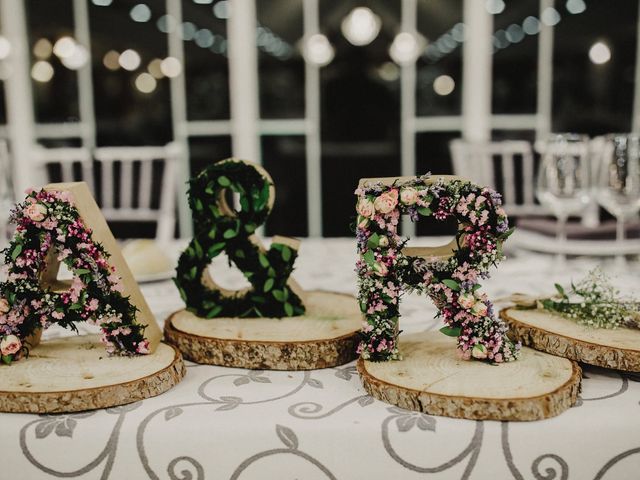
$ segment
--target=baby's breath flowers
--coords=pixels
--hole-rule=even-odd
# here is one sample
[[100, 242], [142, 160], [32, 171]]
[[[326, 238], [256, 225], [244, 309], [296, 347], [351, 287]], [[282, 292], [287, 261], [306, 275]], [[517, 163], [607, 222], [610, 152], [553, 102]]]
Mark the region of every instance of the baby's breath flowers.
[[[446, 325], [440, 330], [447, 335], [456, 337], [459, 357], [466, 360], [474, 359], [492, 363], [508, 362], [517, 358], [520, 348], [506, 336], [507, 327], [500, 319], [495, 317], [492, 304], [480, 290], [479, 279], [488, 277], [489, 268], [497, 264], [503, 257], [501, 245], [511, 232], [499, 194], [488, 188], [483, 188], [466, 181], [456, 180], [447, 183], [442, 180], [430, 183], [429, 175], [402, 182], [396, 182], [391, 186], [378, 183], [362, 186], [354, 192], [358, 196], [357, 205], [356, 234], [359, 256], [356, 266], [359, 284], [359, 304], [365, 317], [358, 352], [363, 359], [375, 361], [400, 359], [397, 341], [399, 333], [399, 298], [406, 292], [414, 291], [428, 295], [436, 305]], [[455, 218], [461, 226], [456, 237], [458, 247], [450, 258], [424, 258], [406, 256], [402, 250], [406, 242], [397, 232], [401, 214], [409, 215], [413, 222], [421, 217], [432, 216], [439, 220]]]
[[621, 296], [619, 291], [612, 284], [610, 280], [601, 269], [597, 268], [589, 272], [585, 278], [576, 283], [572, 283], [568, 290], [556, 283], [557, 296], [538, 300], [538, 306], [546, 310], [575, 321], [580, 324], [591, 327], [613, 329], [620, 327], [635, 328], [640, 328], [640, 305], [637, 300]]

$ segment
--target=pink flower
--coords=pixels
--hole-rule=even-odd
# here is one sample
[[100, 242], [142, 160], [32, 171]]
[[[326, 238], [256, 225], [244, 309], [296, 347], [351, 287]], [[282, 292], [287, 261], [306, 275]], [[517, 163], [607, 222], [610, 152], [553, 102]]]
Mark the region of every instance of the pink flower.
[[357, 204], [356, 208], [358, 213], [365, 218], [372, 218], [375, 212], [374, 207], [374, 203], [370, 199], [365, 197], [360, 199]]
[[17, 336], [13, 335], [4, 336], [0, 342], [0, 352], [4, 355], [13, 355], [20, 351], [22, 345], [20, 340]]
[[148, 340], [142, 340], [144, 341], [139, 342], [137, 347], [135, 351], [139, 354], [148, 354], [150, 353]]
[[0, 298], [0, 314], [8, 313], [9, 312], [11, 308], [9, 302], [4, 298]]
[[398, 191], [396, 188], [382, 194], [375, 199], [374, 204], [375, 209], [381, 213], [387, 214], [394, 210], [398, 203]]
[[400, 200], [403, 204], [408, 205], [412, 205], [416, 203], [418, 199], [418, 190], [413, 187], [405, 187], [400, 190]]
[[87, 308], [91, 311], [95, 311], [97, 310], [99, 306], [99, 302], [98, 300], [94, 298], [88, 303], [88, 307]]
[[463, 293], [465, 294], [461, 294], [458, 298], [458, 303], [463, 307], [461, 308], [468, 309], [474, 307], [475, 301], [475, 299], [472, 293]]
[[39, 222], [45, 219], [48, 212], [48, 210], [46, 206], [40, 203], [33, 203], [25, 208], [24, 213], [30, 219], [35, 222]]
[[63, 319], [65, 316], [65, 314], [63, 312], [55, 311], [53, 312], [52, 312], [51, 316], [56, 319], [59, 320]]
[[42, 223], [42, 226], [47, 230], [52, 230], [56, 228], [58, 223], [55, 219], [53, 219], [49, 218]]

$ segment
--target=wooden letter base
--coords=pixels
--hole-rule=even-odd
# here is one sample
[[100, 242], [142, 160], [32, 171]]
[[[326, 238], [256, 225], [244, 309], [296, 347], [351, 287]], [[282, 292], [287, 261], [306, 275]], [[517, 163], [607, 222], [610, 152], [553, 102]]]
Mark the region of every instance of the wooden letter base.
[[516, 361], [492, 366], [483, 362], [460, 360], [456, 354], [455, 339], [445, 336], [439, 331], [400, 336], [400, 349], [404, 359], [400, 361], [374, 362], [359, 360], [357, 366], [365, 390], [375, 398], [406, 409], [437, 415], [478, 420], [525, 421], [537, 420], [556, 416], [569, 408], [576, 402], [581, 378], [581, 369], [575, 362], [523, 347], [520, 358]]
[[184, 377], [186, 371], [180, 353], [171, 346], [160, 343], [153, 354], [133, 357], [108, 356], [97, 335], [88, 335], [47, 340], [32, 349], [29, 358], [0, 367], [0, 411], [22, 413], [64, 413], [111, 407], [130, 403], [161, 394], [173, 387]]
[[200, 318], [185, 310], [175, 312], [165, 321], [165, 339], [179, 349], [186, 359], [199, 363], [250, 369], [293, 370], [305, 370], [331, 367], [341, 365], [355, 359], [361, 321], [361, 314], [354, 298], [349, 295], [318, 291], [307, 291], [305, 295], [306, 315], [279, 319], [273, 318], [218, 318], [208, 319]]
[[602, 367], [634, 372], [640, 372], [640, 330], [624, 328], [612, 329], [595, 328], [580, 325], [574, 321], [537, 309], [528, 310], [512, 308], [501, 310], [500, 315], [509, 325], [511, 335], [522, 343], [538, 350], [588, 364]]

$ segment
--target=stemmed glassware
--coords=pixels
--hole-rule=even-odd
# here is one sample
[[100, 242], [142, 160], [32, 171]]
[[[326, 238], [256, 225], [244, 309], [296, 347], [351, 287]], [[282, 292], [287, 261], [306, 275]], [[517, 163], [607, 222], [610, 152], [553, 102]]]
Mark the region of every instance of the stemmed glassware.
[[539, 201], [544, 205], [548, 207], [557, 219], [557, 230], [556, 235], [558, 251], [557, 260], [560, 266], [565, 263], [566, 255], [566, 226], [569, 216], [580, 214], [589, 202], [590, 196], [591, 180], [588, 145], [588, 138], [584, 135], [568, 133], [553, 134], [545, 143], [536, 186], [536, 194]]
[[596, 182], [596, 193], [599, 204], [616, 217], [617, 222], [616, 235], [616, 240], [620, 249], [616, 259], [617, 266], [622, 267], [626, 264], [621, 250], [625, 234], [625, 222], [640, 210], [640, 136], [636, 134], [611, 134], [606, 137], [606, 141]]

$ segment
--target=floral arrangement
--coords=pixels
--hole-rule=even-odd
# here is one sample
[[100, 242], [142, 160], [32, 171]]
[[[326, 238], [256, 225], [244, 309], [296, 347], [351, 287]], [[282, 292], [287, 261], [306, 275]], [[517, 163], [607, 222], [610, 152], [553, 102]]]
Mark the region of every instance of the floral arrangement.
[[[136, 308], [123, 293], [122, 281], [108, 262], [109, 255], [101, 245], [92, 241], [92, 232], [84, 225], [68, 191], [28, 191], [27, 199], [12, 210], [11, 219], [17, 226], [14, 238], [3, 254], [6, 280], [0, 283], [0, 351], [2, 361], [7, 364], [28, 354], [30, 337], [54, 323], [77, 331], [76, 322], [95, 323], [101, 327], [102, 339], [108, 353], [128, 355], [149, 353], [149, 344], [144, 335], [144, 326], [136, 322]], [[65, 264], [75, 275], [68, 291], [58, 292], [42, 286], [42, 276], [52, 257]]]
[[[461, 358], [482, 360], [492, 363], [512, 361], [518, 357], [520, 345], [514, 343], [506, 336], [507, 328], [505, 323], [494, 315], [493, 307], [487, 296], [479, 291], [479, 280], [489, 277], [489, 269], [503, 258], [502, 243], [511, 233], [505, 212], [501, 205], [501, 196], [491, 189], [479, 187], [467, 181], [455, 180], [448, 182], [441, 178], [435, 181], [427, 175], [406, 181], [396, 180], [391, 186], [380, 183], [364, 183], [354, 192], [357, 196], [357, 245], [359, 256], [356, 266], [358, 276], [360, 308], [365, 317], [358, 352], [365, 360], [382, 361], [402, 358], [398, 349], [400, 296], [405, 292], [414, 291], [427, 294], [434, 302], [445, 324], [441, 330], [444, 334], [457, 337], [457, 350]], [[411, 257], [404, 254], [403, 249], [408, 239], [403, 239], [398, 232], [399, 221], [402, 214], [409, 215], [412, 221], [431, 216], [439, 220], [455, 218], [460, 226], [456, 236], [457, 247], [452, 256], [447, 259]]]
[[[266, 171], [255, 165], [235, 159], [229, 159], [211, 165], [190, 181], [189, 200], [195, 227], [194, 238], [179, 260], [174, 281], [188, 310], [203, 318], [230, 317], [289, 317], [304, 314], [305, 308], [301, 300], [287, 284], [297, 257], [297, 251], [284, 243], [273, 242], [267, 252], [251, 237], [257, 228], [265, 222], [270, 212], [273, 199], [273, 184]], [[223, 252], [241, 271], [254, 288], [232, 294], [227, 293], [203, 283], [203, 275], [212, 259]], [[240, 211], [233, 213], [227, 205], [225, 194], [229, 191], [239, 194]]]
[[[570, 288], [566, 289], [559, 284], [554, 284], [558, 294], [552, 297], [534, 300], [530, 307], [538, 307], [590, 327], [612, 329], [622, 327], [640, 329], [640, 304], [635, 299], [622, 297], [619, 291], [612, 284], [610, 280], [601, 269], [597, 268], [588, 273], [586, 277], [575, 284], [572, 282]], [[517, 302], [521, 308], [526, 308], [527, 304], [523, 305]]]

